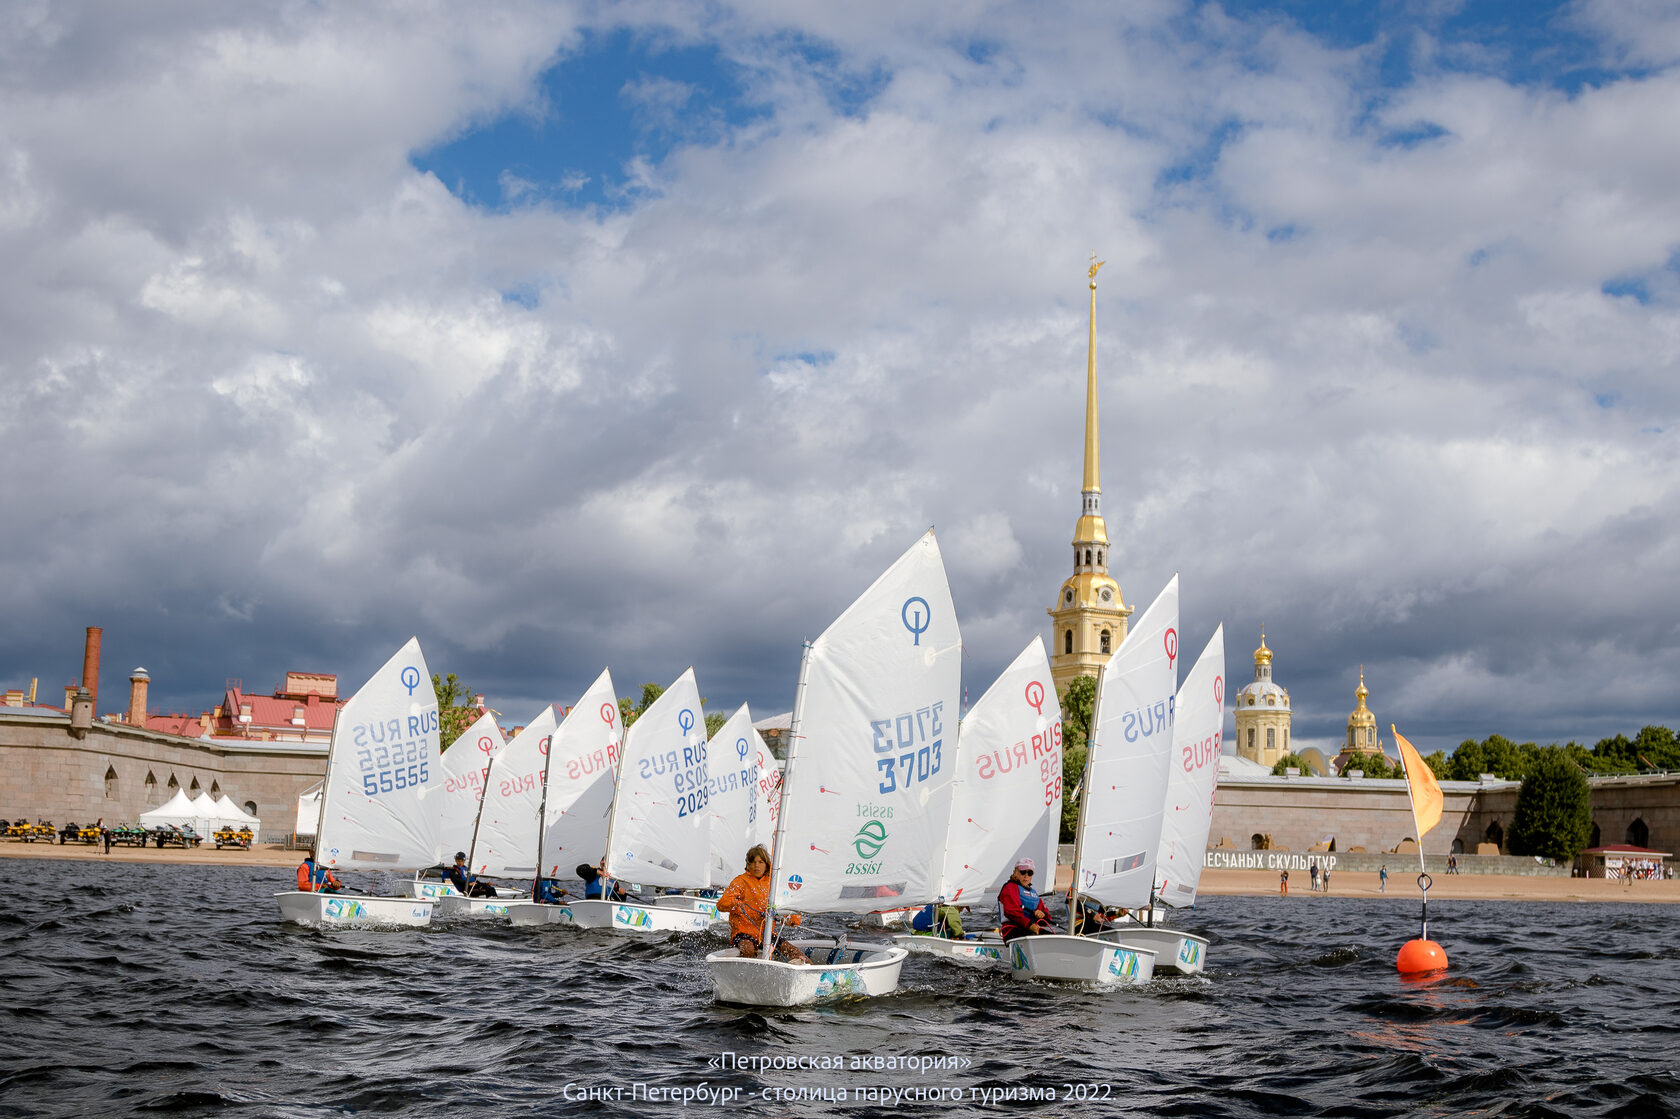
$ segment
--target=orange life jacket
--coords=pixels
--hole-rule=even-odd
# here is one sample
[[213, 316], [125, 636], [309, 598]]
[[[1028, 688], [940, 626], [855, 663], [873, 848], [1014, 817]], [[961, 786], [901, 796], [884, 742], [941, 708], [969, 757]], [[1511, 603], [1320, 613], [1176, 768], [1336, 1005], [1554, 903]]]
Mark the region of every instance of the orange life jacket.
[[764, 915], [769, 904], [771, 878], [769, 873], [759, 879], [744, 871], [734, 879], [719, 898], [717, 904], [718, 909], [729, 913], [730, 937], [746, 933], [756, 941], [762, 937]]
[[311, 864], [306, 861], [297, 867], [297, 890], [305, 892], [313, 892], [315, 887], [311, 877]]

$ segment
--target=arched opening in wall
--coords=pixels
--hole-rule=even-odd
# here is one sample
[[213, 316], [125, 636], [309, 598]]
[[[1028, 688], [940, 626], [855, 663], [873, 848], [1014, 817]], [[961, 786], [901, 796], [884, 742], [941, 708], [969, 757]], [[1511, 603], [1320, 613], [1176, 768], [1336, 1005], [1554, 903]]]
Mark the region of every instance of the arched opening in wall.
[[1601, 846], [1601, 832], [1600, 827], [1596, 821], [1592, 825], [1588, 847], [1595, 848]]
[[213, 781], [210, 791], [210, 796], [213, 798], [219, 798], [221, 794], [221, 790], [219, 785], [219, 781]]
[[1636, 818], [1627, 828], [1625, 843], [1639, 847], [1649, 847], [1649, 829], [1642, 818]]
[[180, 788], [179, 782], [175, 775], [171, 773], [167, 786], [168, 793], [172, 797], [175, 792]]
[[1269, 726], [1266, 730], [1266, 748], [1269, 753], [1276, 749], [1276, 729]]
[[254, 801], [249, 800], [245, 802], [243, 807], [245, 812], [252, 817], [258, 817], [257, 806]]
[[1464, 853], [1464, 844], [1462, 838], [1455, 837], [1451, 844], [1450, 853], [1456, 855]]
[[1256, 850], [1265, 849], [1265, 836], [1259, 833], [1255, 833], [1251, 835], [1251, 849]]
[[1104, 560], [1103, 556], [1103, 552], [1100, 548], [1097, 552], [1097, 564], [1099, 565], [1103, 564]]
[[1255, 749], [1256, 734], [1255, 729], [1251, 727], [1247, 733], [1247, 742], [1248, 750], [1252, 753]]
[[194, 777], [188, 789], [189, 796], [196, 797], [201, 791], [201, 787], [198, 779]]
[[1503, 845], [1503, 828], [1496, 820], [1490, 824], [1486, 830], [1485, 835], [1486, 840], [1496, 846], [1502, 849]]
[[1092, 551], [1088, 548], [1085, 552], [1085, 557], [1084, 562], [1086, 566], [1091, 566], [1092, 562]]
[[1070, 629], [1065, 632], [1064, 639], [1064, 653], [1070, 655], [1073, 653], [1073, 631]]
[[113, 766], [108, 766], [104, 779], [104, 795], [106, 799], [112, 799], [116, 797], [118, 789], [118, 778]]
[[1107, 655], [1111, 652], [1111, 632], [1105, 629], [1100, 633], [1100, 647], [1102, 654]]
[[154, 807], [157, 782], [153, 771], [148, 771], [144, 783], [144, 791], [145, 803], [147, 807]]

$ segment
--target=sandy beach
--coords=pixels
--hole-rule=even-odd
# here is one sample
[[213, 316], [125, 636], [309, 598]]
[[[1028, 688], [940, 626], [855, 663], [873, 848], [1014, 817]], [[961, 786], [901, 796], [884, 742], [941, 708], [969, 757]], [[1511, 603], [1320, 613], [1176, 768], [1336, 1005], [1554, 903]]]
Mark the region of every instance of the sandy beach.
[[[1680, 903], [1680, 880], [1623, 882], [1599, 879], [1462, 874], [1434, 876], [1430, 897], [1440, 899], [1665, 903]], [[116, 847], [106, 856], [98, 847], [0, 841], [0, 858], [68, 859], [134, 863], [265, 866], [290, 870], [300, 862], [303, 853], [274, 845], [259, 845], [250, 850], [204, 846], [192, 850]], [[1376, 874], [1344, 872], [1333, 875], [1330, 893], [1311, 891], [1305, 874], [1291, 874], [1289, 902], [1332, 902], [1339, 898], [1390, 898], [1410, 905], [1418, 900], [1415, 875], [1391, 872], [1387, 893], [1379, 893]], [[1203, 895], [1278, 896], [1278, 877], [1273, 871], [1210, 869], [1204, 872], [1200, 888]], [[1069, 868], [1059, 866], [1056, 887], [1063, 891], [1068, 886]]]

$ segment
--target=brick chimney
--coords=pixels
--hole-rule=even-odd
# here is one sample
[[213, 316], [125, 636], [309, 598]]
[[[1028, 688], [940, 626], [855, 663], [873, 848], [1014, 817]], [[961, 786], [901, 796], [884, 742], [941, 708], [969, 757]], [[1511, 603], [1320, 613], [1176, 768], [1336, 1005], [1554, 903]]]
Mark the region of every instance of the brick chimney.
[[137, 667], [129, 677], [131, 685], [127, 721], [131, 726], [146, 727], [149, 675], [145, 667]]
[[101, 627], [89, 626], [86, 630], [83, 672], [80, 686], [88, 691], [92, 705], [92, 711], [96, 713], [98, 705], [100, 654], [102, 635]]

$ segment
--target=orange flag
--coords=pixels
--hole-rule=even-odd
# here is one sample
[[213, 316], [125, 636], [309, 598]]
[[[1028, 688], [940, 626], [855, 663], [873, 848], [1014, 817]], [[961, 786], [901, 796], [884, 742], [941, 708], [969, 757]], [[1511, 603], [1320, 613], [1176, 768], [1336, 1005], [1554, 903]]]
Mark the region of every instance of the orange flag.
[[1433, 773], [1409, 741], [1391, 724], [1391, 730], [1397, 743], [1403, 763], [1420, 848], [1423, 835], [1440, 822], [1443, 809], [1443, 794]]

